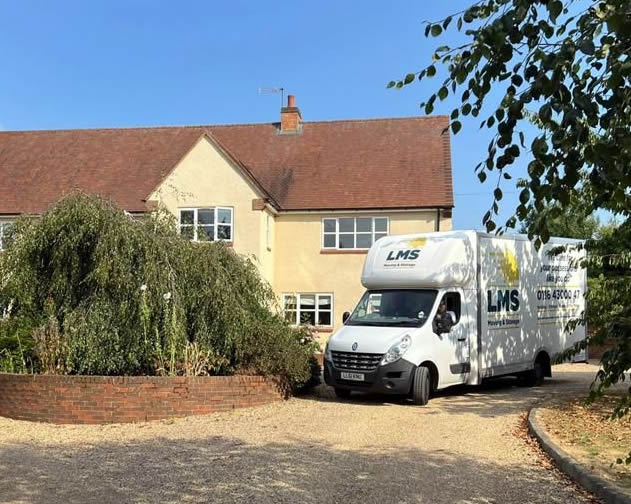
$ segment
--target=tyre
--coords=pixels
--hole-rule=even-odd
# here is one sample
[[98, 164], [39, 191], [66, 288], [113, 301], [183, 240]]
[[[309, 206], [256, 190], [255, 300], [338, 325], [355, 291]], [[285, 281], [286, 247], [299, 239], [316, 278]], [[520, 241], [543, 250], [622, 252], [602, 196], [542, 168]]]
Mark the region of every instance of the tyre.
[[431, 376], [429, 368], [425, 366], [419, 366], [415, 372], [412, 390], [412, 399], [415, 405], [425, 405], [428, 403], [431, 389]]
[[347, 389], [339, 388], [335, 388], [334, 391], [337, 398], [344, 399], [348, 399], [351, 395], [351, 390]]
[[543, 365], [539, 362], [535, 362], [534, 368], [526, 373], [524, 377], [524, 385], [530, 387], [540, 386], [543, 385], [544, 379], [544, 370]]

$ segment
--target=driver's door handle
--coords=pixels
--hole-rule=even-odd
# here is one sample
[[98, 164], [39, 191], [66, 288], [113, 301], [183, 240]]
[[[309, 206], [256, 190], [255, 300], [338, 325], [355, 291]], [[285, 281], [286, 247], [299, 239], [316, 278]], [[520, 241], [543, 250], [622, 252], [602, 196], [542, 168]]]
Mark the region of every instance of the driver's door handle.
[[461, 342], [466, 341], [466, 337], [462, 337], [464, 338], [458, 338], [457, 341]]

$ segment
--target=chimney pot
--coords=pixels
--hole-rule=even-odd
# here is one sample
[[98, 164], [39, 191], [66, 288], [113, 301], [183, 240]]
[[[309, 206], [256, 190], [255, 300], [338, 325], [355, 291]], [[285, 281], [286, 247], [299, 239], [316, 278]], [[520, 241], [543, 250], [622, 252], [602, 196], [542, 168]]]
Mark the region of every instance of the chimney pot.
[[295, 97], [293, 94], [289, 94], [287, 98], [287, 107], [281, 108], [281, 115], [280, 134], [299, 134], [302, 130], [302, 124], [301, 126], [302, 119], [300, 111], [296, 106], [295, 101]]

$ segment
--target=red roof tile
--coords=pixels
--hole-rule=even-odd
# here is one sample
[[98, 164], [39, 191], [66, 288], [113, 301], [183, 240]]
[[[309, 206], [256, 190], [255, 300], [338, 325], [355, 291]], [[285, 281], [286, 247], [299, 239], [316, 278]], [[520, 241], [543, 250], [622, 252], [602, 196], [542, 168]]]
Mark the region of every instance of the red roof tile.
[[0, 132], [0, 214], [40, 213], [65, 194], [75, 189], [110, 197], [128, 211], [146, 211], [145, 199], [205, 132], [233, 156], [256, 180], [281, 210], [446, 207], [453, 207], [449, 134], [442, 131], [449, 125], [446, 116], [438, 117], [319, 122], [304, 122], [301, 134], [279, 134], [278, 123], [243, 125], [14, 132]]

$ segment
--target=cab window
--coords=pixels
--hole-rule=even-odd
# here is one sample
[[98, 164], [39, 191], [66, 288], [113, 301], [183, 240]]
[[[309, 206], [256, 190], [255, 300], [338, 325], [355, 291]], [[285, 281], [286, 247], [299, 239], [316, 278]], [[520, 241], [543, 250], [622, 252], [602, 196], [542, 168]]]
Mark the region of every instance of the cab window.
[[447, 292], [443, 297], [441, 301], [445, 301], [446, 307], [447, 312], [451, 312], [454, 316], [454, 326], [460, 321], [461, 315], [461, 300], [459, 292]]

